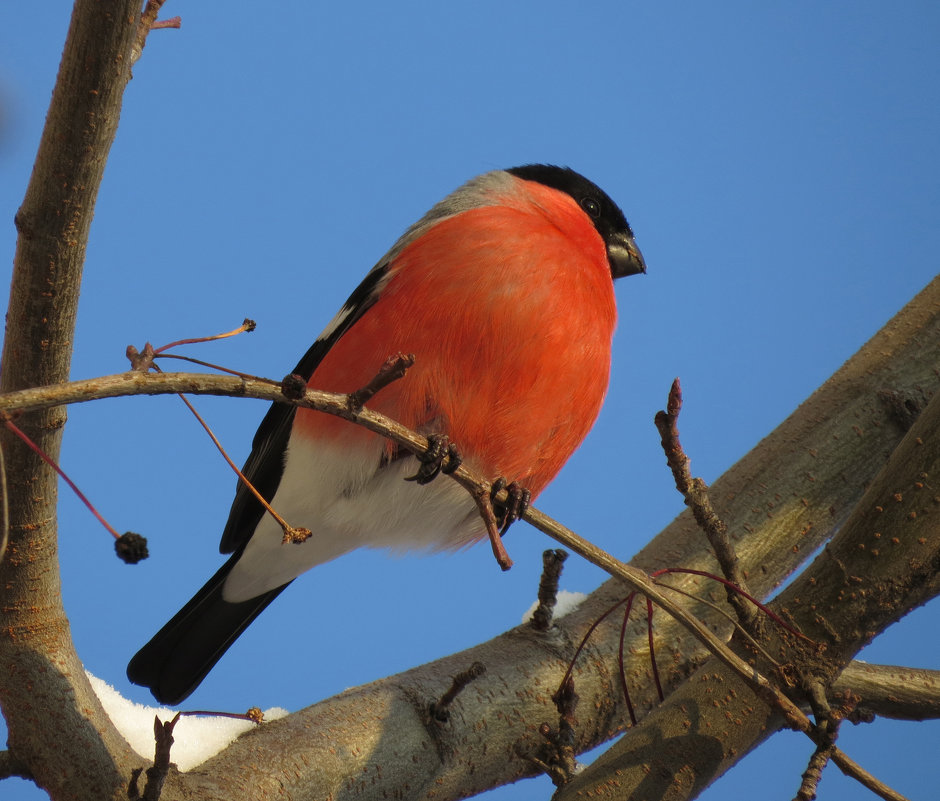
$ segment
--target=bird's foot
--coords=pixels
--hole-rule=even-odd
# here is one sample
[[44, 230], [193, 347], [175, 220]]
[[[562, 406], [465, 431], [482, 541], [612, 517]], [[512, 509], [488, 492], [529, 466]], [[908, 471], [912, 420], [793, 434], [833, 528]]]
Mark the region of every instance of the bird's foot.
[[[531, 499], [531, 492], [514, 481], [507, 484], [505, 477], [499, 477], [491, 485], [490, 498], [500, 531], [500, 537], [504, 536], [510, 526], [524, 514], [528, 507]], [[504, 488], [508, 494], [506, 500], [501, 502], [497, 501], [496, 497]]]
[[417, 473], [405, 479], [409, 481], [414, 481], [420, 485], [428, 484], [440, 473], [449, 474], [455, 471], [462, 462], [462, 457], [458, 448], [446, 435], [429, 434], [427, 450], [422, 454], [415, 454], [420, 464]]

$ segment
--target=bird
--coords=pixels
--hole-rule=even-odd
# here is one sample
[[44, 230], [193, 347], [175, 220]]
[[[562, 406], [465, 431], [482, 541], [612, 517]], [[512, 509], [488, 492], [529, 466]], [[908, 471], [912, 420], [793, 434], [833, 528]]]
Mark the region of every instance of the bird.
[[[529, 164], [477, 175], [442, 200], [411, 226], [372, 268], [292, 371], [314, 389], [349, 394], [367, 385], [390, 354], [413, 354], [414, 363], [403, 378], [385, 386], [367, 406], [426, 436], [448, 438], [468, 468], [526, 489], [533, 499], [553, 479], [593, 426], [607, 391], [616, 314], [614, 279], [647, 272], [644, 260], [622, 210], [600, 187], [569, 167]], [[126, 674], [132, 683], [148, 687], [159, 702], [176, 706], [188, 697], [247, 626], [301, 573], [362, 546], [395, 552], [456, 550], [486, 537], [487, 530], [471, 495], [453, 480], [442, 477], [421, 487], [414, 481], [415, 459], [382, 437], [339, 417], [283, 403], [272, 403], [256, 433], [242, 474], [285, 520], [312, 533], [303, 543], [284, 543], [283, 530], [240, 480], [221, 539], [220, 552], [231, 556], [185, 606], [131, 659]]]

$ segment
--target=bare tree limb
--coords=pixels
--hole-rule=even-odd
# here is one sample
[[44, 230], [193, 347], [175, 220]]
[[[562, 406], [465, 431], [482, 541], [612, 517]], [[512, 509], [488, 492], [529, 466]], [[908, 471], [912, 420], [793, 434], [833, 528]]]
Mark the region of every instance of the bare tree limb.
[[[15, 219], [18, 235], [5, 329], [0, 390], [6, 392], [68, 379], [79, 290], [88, 236], [106, 160], [117, 129], [124, 89], [131, 76], [132, 52], [140, 18], [141, 0], [118, 0], [110, 3], [76, 0], [60, 67], [30, 183]], [[57, 484], [55, 474], [36, 455], [4, 432], [2, 436], [9, 498], [9, 542], [0, 573], [3, 598], [0, 621], [0, 700], [8, 726], [10, 749], [55, 799], [119, 797], [133, 754], [104, 713], [87, 680], [71, 641], [68, 621], [61, 602], [56, 534]], [[24, 416], [19, 425], [46, 454], [57, 460], [65, 414], [63, 407]], [[50, 744], [50, 732], [59, 733]]]
[[833, 693], [836, 697], [850, 692], [861, 699], [858, 705], [862, 711], [876, 715], [901, 720], [919, 721], [940, 718], [940, 671], [874, 664], [854, 661], [846, 668], [833, 685]]

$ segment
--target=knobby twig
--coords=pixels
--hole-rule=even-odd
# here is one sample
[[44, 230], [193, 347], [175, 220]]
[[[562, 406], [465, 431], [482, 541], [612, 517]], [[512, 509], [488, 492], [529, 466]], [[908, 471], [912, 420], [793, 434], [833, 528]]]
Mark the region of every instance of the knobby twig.
[[182, 714], [178, 712], [169, 722], [163, 722], [155, 716], [154, 721], [155, 753], [153, 765], [146, 770], [146, 782], [143, 794], [139, 795], [138, 784], [139, 776], [143, 771], [139, 768], [134, 770], [128, 790], [128, 797], [134, 801], [159, 801], [160, 796], [170, 767], [170, 751], [174, 742], [173, 731]]
[[141, 16], [132, 53], [132, 63], [136, 63], [140, 57], [146, 44], [147, 38], [151, 30], [165, 28], [181, 28], [181, 17], [176, 17], [160, 22], [156, 20], [165, 0], [148, 0]]
[[824, 769], [830, 760], [834, 745], [817, 747], [810, 758], [806, 771], [802, 774], [800, 787], [795, 797], [795, 801], [814, 801], [817, 796], [817, 788]]
[[543, 723], [538, 729], [544, 741], [541, 755], [530, 760], [541, 768], [558, 788], [568, 783], [577, 770], [575, 725], [577, 721], [575, 711], [579, 699], [572, 677], [568, 677], [552, 698], [558, 712], [559, 720], [557, 729], [553, 729], [549, 724]]
[[[499, 526], [493, 508], [493, 500], [490, 486], [485, 480], [479, 483], [470, 477], [470, 472], [465, 470], [465, 474], [460, 474], [455, 471], [452, 475], [460, 483], [469, 489], [471, 495], [476, 504], [481, 517], [485, 525], [494, 556], [503, 571], [509, 570], [513, 564], [502, 542]], [[508, 498], [508, 493], [503, 489], [504, 497]], [[465, 482], [469, 479], [470, 486]]]
[[807, 688], [811, 704], [816, 720], [816, 732], [817, 746], [810, 758], [806, 769], [801, 777], [801, 784], [793, 801], [814, 801], [817, 796], [817, 788], [824, 769], [832, 757], [841, 721], [840, 717], [832, 710], [826, 697], [827, 687], [823, 682], [817, 679], [810, 682]]
[[471, 664], [468, 669], [459, 673], [453, 677], [451, 686], [441, 697], [438, 701], [429, 704], [429, 713], [430, 719], [438, 723], [446, 723], [450, 717], [449, 707], [456, 698], [470, 683], [486, 674], [486, 666], [478, 661]]
[[[728, 534], [727, 527], [712, 507], [705, 482], [700, 478], [693, 478], [690, 469], [690, 460], [684, 451], [679, 438], [678, 419], [682, 404], [681, 382], [676, 377], [670, 389], [666, 410], [657, 412], [654, 421], [661, 437], [661, 443], [677, 488], [712, 547], [722, 572], [729, 581], [746, 592], [747, 585], [735, 551]], [[728, 587], [727, 597], [743, 626], [753, 633], [757, 612]]]
[[363, 387], [351, 393], [348, 397], [349, 410], [356, 412], [360, 411], [367, 402], [379, 391], [390, 384], [404, 377], [408, 369], [414, 365], [415, 359], [414, 353], [406, 355], [399, 353], [394, 356], [390, 356], [381, 367], [375, 376]]
[[568, 554], [563, 549], [550, 549], [543, 552], [543, 569], [538, 590], [538, 605], [531, 618], [531, 627], [539, 631], [547, 631], [551, 626], [556, 603], [560, 576]]

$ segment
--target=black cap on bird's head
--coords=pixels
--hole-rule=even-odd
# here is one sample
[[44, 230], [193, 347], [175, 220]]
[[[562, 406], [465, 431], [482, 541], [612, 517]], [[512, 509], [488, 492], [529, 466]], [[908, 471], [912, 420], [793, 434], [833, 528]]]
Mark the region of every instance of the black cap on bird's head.
[[633, 233], [622, 211], [612, 199], [594, 183], [570, 168], [550, 165], [533, 164], [507, 169], [508, 173], [522, 179], [534, 181], [566, 193], [572, 197], [588, 215], [605, 244], [612, 277], [617, 278], [646, 272], [645, 261], [635, 242]]

